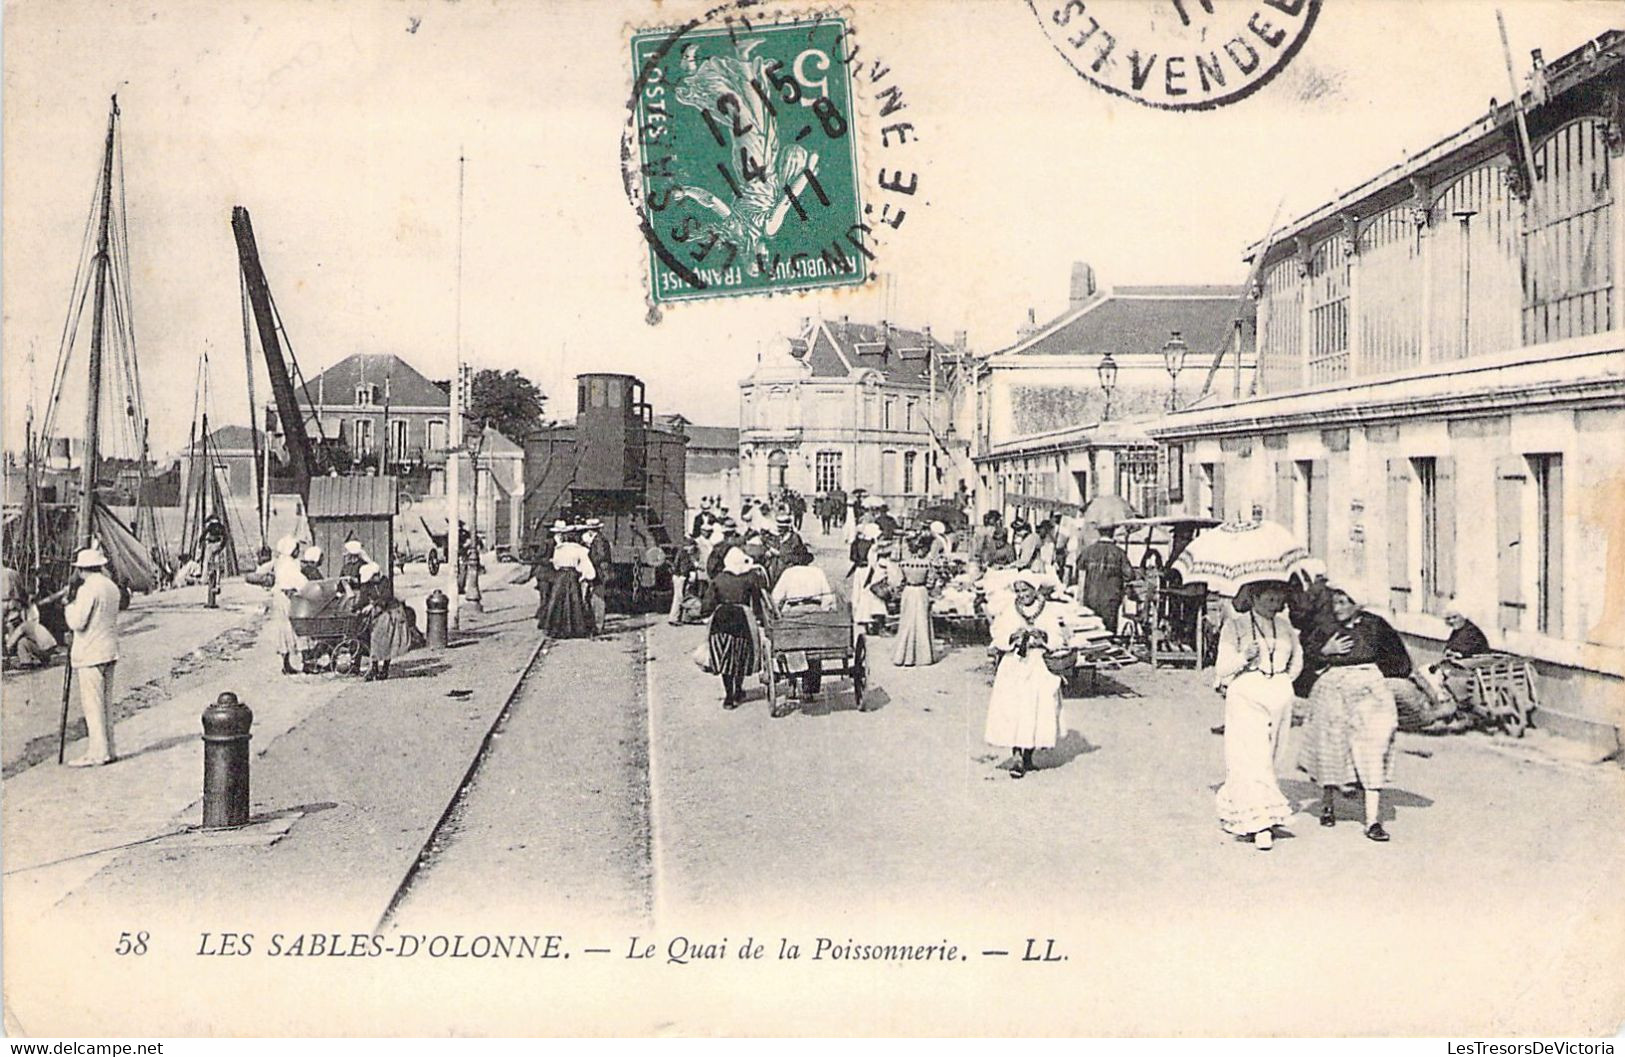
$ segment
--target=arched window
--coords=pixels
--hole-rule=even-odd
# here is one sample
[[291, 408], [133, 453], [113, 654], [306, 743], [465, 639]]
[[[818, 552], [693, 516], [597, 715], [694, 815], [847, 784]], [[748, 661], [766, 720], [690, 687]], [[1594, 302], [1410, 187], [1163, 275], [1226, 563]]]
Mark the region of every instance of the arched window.
[[775, 449], [768, 456], [769, 486], [773, 489], [782, 489], [786, 487], [786, 475], [789, 462], [788, 456], [783, 450]]
[[1430, 274], [1431, 280], [1429, 358], [1435, 362], [1511, 349], [1517, 343], [1519, 290], [1519, 221], [1516, 201], [1507, 188], [1505, 164], [1495, 162], [1469, 170], [1444, 189], [1430, 210]]
[[1278, 392], [1298, 387], [1301, 383], [1302, 359], [1302, 332], [1301, 313], [1303, 290], [1296, 259], [1289, 257], [1268, 268], [1263, 277], [1260, 309], [1264, 319], [1259, 336], [1258, 366], [1260, 389], [1267, 392]]
[[1412, 203], [1408, 200], [1392, 206], [1362, 224], [1358, 242], [1360, 278], [1360, 374], [1371, 375], [1406, 369], [1421, 362], [1422, 304], [1420, 278], [1422, 274], [1421, 250]]
[[1613, 276], [1612, 198], [1604, 121], [1590, 116], [1563, 125], [1534, 148], [1537, 181], [1526, 204], [1522, 341], [1527, 345], [1602, 332], [1613, 327], [1611, 307]]
[[1317, 384], [1347, 378], [1349, 362], [1349, 318], [1348, 314], [1349, 280], [1348, 239], [1340, 233], [1320, 243], [1310, 258], [1308, 278], [1309, 316], [1310, 324], [1308, 362], [1310, 384]]

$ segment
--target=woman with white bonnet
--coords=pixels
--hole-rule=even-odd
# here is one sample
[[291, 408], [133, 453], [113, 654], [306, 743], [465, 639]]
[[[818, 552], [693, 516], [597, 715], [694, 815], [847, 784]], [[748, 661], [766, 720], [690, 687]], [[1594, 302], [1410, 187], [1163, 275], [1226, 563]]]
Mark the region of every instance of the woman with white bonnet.
[[875, 621], [884, 619], [887, 614], [886, 605], [873, 588], [883, 582], [885, 575], [881, 562], [883, 548], [880, 542], [881, 528], [873, 522], [862, 526], [850, 553], [853, 566], [851, 605], [854, 624], [861, 627], [873, 625]]
[[309, 582], [298, 559], [301, 549], [299, 541], [292, 536], [286, 535], [278, 539], [273, 557], [258, 568], [256, 574], [269, 576], [271, 580], [269, 591], [269, 615], [266, 634], [272, 647], [282, 657], [282, 673], [286, 675], [303, 674], [303, 660], [297, 670], [292, 663], [292, 656], [301, 655], [301, 644], [291, 625], [291, 598]]
[[569, 531], [561, 534], [551, 559], [555, 574], [543, 622], [547, 635], [556, 639], [592, 637], [596, 631], [591, 610], [583, 593], [582, 584], [595, 579], [597, 572], [591, 561], [587, 547], [580, 542], [579, 532], [572, 525]]
[[370, 616], [369, 645], [370, 666], [365, 680], [386, 680], [389, 676], [390, 662], [408, 652], [413, 646], [413, 620], [403, 603], [394, 596], [389, 583], [383, 578], [381, 566], [369, 562], [359, 570], [360, 591], [358, 597], [358, 610]]
[[930, 523], [930, 545], [928, 557], [932, 559], [944, 557], [952, 552], [953, 543], [948, 534], [946, 524], [940, 520]]
[[1278, 582], [1248, 584], [1240, 590], [1220, 632], [1215, 671], [1215, 686], [1225, 696], [1224, 747], [1226, 778], [1216, 795], [1216, 809], [1223, 830], [1252, 841], [1260, 852], [1273, 847], [1274, 826], [1286, 823], [1293, 810], [1280, 787], [1274, 764], [1284, 733], [1290, 725], [1294, 680], [1303, 662], [1295, 630], [1284, 611], [1288, 585]]
[[323, 579], [321, 564], [323, 557], [323, 549], [313, 544], [304, 548], [301, 557], [301, 571], [308, 580], [318, 580]]
[[1320, 649], [1328, 669], [1315, 683], [1310, 700], [1311, 713], [1300, 748], [1299, 765], [1323, 790], [1321, 825], [1328, 827], [1336, 825], [1335, 796], [1339, 787], [1363, 786], [1366, 837], [1382, 843], [1390, 839], [1380, 820], [1381, 791], [1391, 783], [1393, 747], [1398, 721], [1395, 699], [1376, 663], [1379, 642], [1377, 632], [1360, 607], [1354, 586], [1340, 581], [1329, 586], [1335, 629]]
[[713, 609], [708, 635], [710, 667], [721, 677], [724, 689], [723, 709], [736, 709], [743, 699], [743, 678], [761, 668], [756, 646], [756, 627], [764, 608], [762, 579], [754, 574], [756, 563], [740, 547], [727, 551], [723, 568], [711, 581], [708, 591], [707, 606]]
[[363, 566], [371, 563], [371, 559], [358, 539], [349, 539], [343, 544], [344, 556], [341, 566], [340, 578], [349, 581], [353, 584], [358, 584], [360, 570]]
[[1021, 779], [1033, 766], [1034, 749], [1055, 747], [1060, 737], [1061, 681], [1045, 664], [1044, 653], [1065, 643], [1058, 610], [1042, 597], [1037, 576], [1024, 570], [1013, 579], [1013, 602], [998, 613], [991, 628], [991, 643], [999, 655], [983, 738], [990, 746], [1010, 746], [1015, 758], [1010, 770], [1012, 778]]

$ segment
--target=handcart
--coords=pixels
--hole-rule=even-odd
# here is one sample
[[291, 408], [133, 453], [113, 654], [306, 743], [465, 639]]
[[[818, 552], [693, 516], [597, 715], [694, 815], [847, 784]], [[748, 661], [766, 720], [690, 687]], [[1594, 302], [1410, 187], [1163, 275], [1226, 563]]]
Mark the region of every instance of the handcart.
[[1491, 653], [1454, 662], [1468, 672], [1472, 679], [1471, 698], [1461, 704], [1479, 726], [1488, 729], [1499, 728], [1512, 737], [1521, 737], [1530, 724], [1530, 715], [1538, 704], [1533, 667], [1524, 657], [1503, 653]]
[[790, 701], [799, 695], [799, 683], [808, 675], [847, 677], [851, 682], [855, 702], [860, 712], [865, 710], [863, 697], [867, 679], [865, 635], [854, 626], [850, 609], [840, 600], [834, 609], [826, 610], [803, 606], [790, 606], [779, 612], [769, 612], [761, 624], [764, 663], [763, 674], [772, 716], [779, 719], [790, 711]]
[[307, 643], [302, 652], [303, 667], [306, 672], [332, 671], [339, 674], [350, 674], [361, 669], [361, 660], [367, 653], [368, 614], [353, 611], [351, 599], [337, 595], [315, 600], [296, 595], [291, 600], [290, 620], [294, 633]]

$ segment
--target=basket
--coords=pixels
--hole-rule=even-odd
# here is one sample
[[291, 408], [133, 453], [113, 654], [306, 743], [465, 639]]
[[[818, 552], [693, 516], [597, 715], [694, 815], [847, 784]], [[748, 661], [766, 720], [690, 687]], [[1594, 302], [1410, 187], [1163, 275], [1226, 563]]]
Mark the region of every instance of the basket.
[[1044, 653], [1044, 662], [1048, 670], [1054, 675], [1064, 675], [1075, 667], [1078, 652], [1074, 649], [1056, 651], [1048, 651]]

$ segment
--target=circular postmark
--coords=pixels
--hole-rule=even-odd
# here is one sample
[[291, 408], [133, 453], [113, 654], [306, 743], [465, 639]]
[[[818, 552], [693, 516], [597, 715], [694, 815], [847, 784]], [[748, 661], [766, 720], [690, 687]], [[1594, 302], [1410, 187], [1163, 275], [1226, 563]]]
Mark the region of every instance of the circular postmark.
[[[919, 202], [917, 173], [904, 169], [915, 134], [907, 98], [891, 69], [858, 45], [848, 15], [831, 8], [792, 13], [760, 8], [758, 0], [734, 0], [679, 26], [630, 32], [633, 83], [621, 153], [623, 182], [649, 249], [649, 298], [652, 322], [663, 303], [858, 285], [872, 277], [871, 266], [884, 243]], [[861, 151], [882, 162], [877, 179], [860, 160]], [[861, 88], [872, 94], [872, 109], [863, 108]]]
[[1207, 110], [1238, 101], [1263, 87], [1292, 60], [1307, 38], [1319, 14], [1321, 0], [1027, 0], [1051, 44], [1083, 78], [1103, 90], [1148, 106], [1173, 110]]

